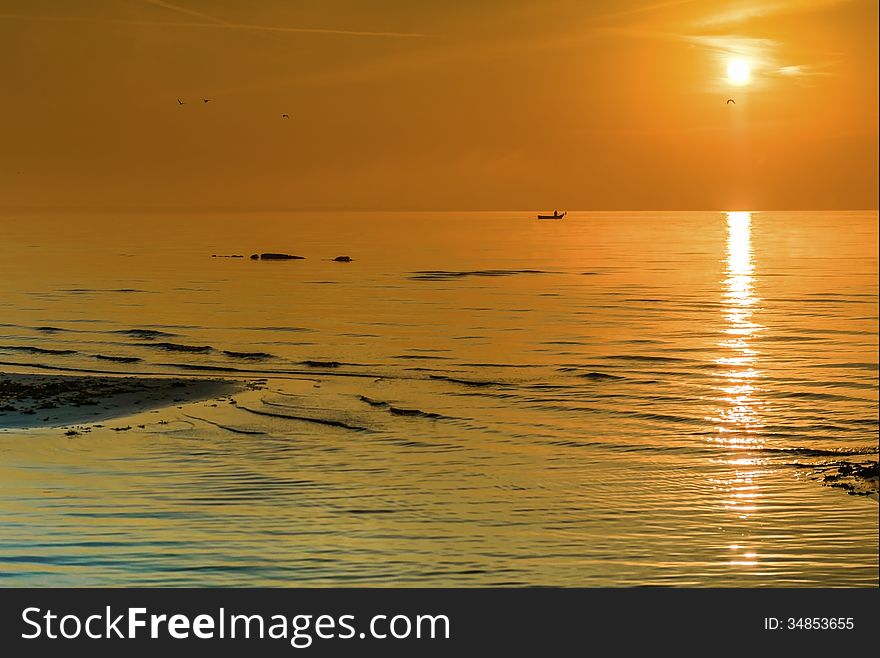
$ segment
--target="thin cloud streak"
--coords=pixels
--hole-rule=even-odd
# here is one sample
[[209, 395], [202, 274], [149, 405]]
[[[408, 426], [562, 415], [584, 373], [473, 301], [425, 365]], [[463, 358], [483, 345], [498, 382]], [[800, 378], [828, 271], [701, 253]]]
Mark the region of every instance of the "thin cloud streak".
[[833, 75], [830, 71], [822, 70], [836, 62], [827, 62], [821, 65], [796, 64], [781, 64], [776, 53], [784, 46], [781, 42], [772, 39], [748, 37], [734, 34], [724, 35], [704, 35], [679, 33], [672, 31], [660, 31], [638, 28], [599, 28], [597, 32], [622, 36], [638, 39], [652, 39], [687, 43], [701, 48], [712, 54], [723, 62], [732, 58], [747, 59], [755, 72], [772, 76], [804, 81], [816, 77]]
[[16, 20], [36, 22], [71, 22], [124, 25], [143, 27], [172, 27], [206, 29], [222, 29], [279, 33], [297, 33], [368, 37], [413, 38], [423, 38], [430, 36], [422, 33], [412, 33], [385, 31], [348, 30], [329, 28], [318, 28], [271, 26], [219, 22], [207, 22], [203, 23], [189, 22], [155, 21], [143, 21], [131, 19], [82, 17], [72, 16], [55, 16], [16, 14], [5, 13], [0, 15], [0, 20]]
[[150, 5], [166, 9], [175, 12], [194, 17], [211, 22], [222, 24], [228, 24], [227, 22], [216, 17], [193, 10], [166, 2], [163, 0], [144, 0], [142, 1]]
[[764, 18], [772, 15], [793, 14], [815, 11], [823, 8], [845, 3], [852, 0], [788, 0], [774, 3], [755, 3], [744, 5], [728, 11], [716, 14], [697, 20], [693, 26], [707, 28], [724, 26], [744, 23], [757, 18]]
[[674, 7], [693, 4], [701, 0], [666, 0], [664, 1], [648, 5], [639, 6], [604, 15], [602, 18], [608, 19], [625, 17], [648, 13]]
[[[778, 53], [785, 47], [782, 42], [771, 39], [750, 37], [735, 33], [733, 29], [726, 33], [712, 33], [741, 25], [755, 19], [776, 15], [797, 14], [816, 11], [850, 2], [853, 0], [778, 0], [774, 2], [747, 2], [729, 9], [682, 22], [681, 19], [668, 22], [666, 28], [644, 27], [638, 23], [619, 27], [599, 28], [597, 32], [611, 33], [632, 38], [669, 40], [687, 43], [701, 48], [723, 60], [737, 57], [746, 59], [756, 73], [805, 82], [812, 78], [833, 75], [826, 69], [832, 65], [826, 62], [820, 65], [781, 63]], [[657, 11], [680, 6], [696, 4], [688, 0], [667, 0], [627, 10], [609, 16], [615, 18]]]

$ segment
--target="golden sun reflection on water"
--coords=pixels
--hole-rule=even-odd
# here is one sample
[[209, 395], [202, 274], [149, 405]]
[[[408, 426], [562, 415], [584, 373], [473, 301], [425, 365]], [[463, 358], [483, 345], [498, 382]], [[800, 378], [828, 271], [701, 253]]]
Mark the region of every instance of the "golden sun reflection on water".
[[[730, 458], [723, 459], [722, 464], [732, 470], [716, 483], [724, 493], [723, 507], [740, 522], [746, 522], [757, 512], [760, 495], [759, 477], [762, 460], [752, 457], [745, 457], [741, 451], [762, 446], [762, 403], [760, 399], [760, 382], [759, 353], [750, 343], [763, 327], [753, 319], [761, 301], [754, 293], [755, 263], [751, 240], [752, 212], [730, 212], [726, 214], [727, 227], [726, 264], [722, 304], [724, 323], [716, 364], [719, 368], [720, 382], [718, 386], [720, 407], [715, 418], [715, 442], [736, 451]], [[736, 544], [729, 547], [733, 554], [728, 556], [728, 564], [750, 568], [758, 565], [760, 555], [753, 545]]]
[[759, 435], [761, 427], [760, 403], [757, 397], [757, 384], [760, 374], [757, 364], [758, 355], [749, 342], [762, 327], [752, 319], [759, 302], [753, 291], [754, 263], [751, 241], [752, 214], [748, 212], [728, 212], [727, 217], [727, 234], [726, 275], [722, 300], [725, 325], [719, 347], [720, 356], [716, 359], [723, 382], [719, 389], [724, 406], [720, 409], [716, 418], [717, 442], [733, 447], [758, 446], [762, 443]]

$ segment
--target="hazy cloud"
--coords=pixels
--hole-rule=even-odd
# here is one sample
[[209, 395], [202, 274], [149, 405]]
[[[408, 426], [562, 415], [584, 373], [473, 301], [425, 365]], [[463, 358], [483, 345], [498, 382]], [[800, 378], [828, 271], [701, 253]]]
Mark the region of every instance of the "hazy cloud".
[[[709, 14], [704, 9], [709, 3], [696, 3], [691, 0], [667, 0], [628, 9], [606, 17], [611, 18], [627, 18], [650, 12], [656, 14], [649, 27], [643, 23], [636, 23], [629, 26], [605, 29], [601, 31], [637, 38], [648, 38], [681, 41], [701, 48], [723, 61], [735, 58], [742, 58], [748, 61], [754, 73], [804, 81], [814, 77], [831, 75], [828, 69], [834, 62], [818, 64], [784, 62], [780, 53], [786, 45], [780, 40], [748, 36], [739, 32], [739, 28], [751, 20], [770, 16], [810, 12], [846, 3], [853, 0], [780, 0], [773, 2], [745, 2], [725, 3]], [[701, 12], [703, 16], [686, 18], [679, 15], [663, 23], [663, 11], [686, 5]], [[732, 28], [728, 33], [715, 33], [725, 28]]]
[[704, 17], [694, 22], [694, 26], [704, 28], [724, 26], [744, 23], [753, 19], [766, 17], [771, 15], [790, 14], [816, 10], [835, 5], [842, 4], [852, 0], [785, 0], [777, 2], [748, 2], [738, 3], [719, 12]]
[[226, 22], [215, 17], [184, 9], [159, 0], [143, 0], [149, 4], [199, 18], [204, 22], [179, 22], [127, 19], [121, 18], [60, 15], [0, 13], [0, 20], [14, 20], [40, 22], [62, 22], [125, 25], [144, 27], [170, 27], [204, 29], [221, 29], [278, 33], [302, 33], [370, 37], [414, 38], [429, 36], [421, 33], [387, 31], [353, 30], [331, 28], [278, 26]]

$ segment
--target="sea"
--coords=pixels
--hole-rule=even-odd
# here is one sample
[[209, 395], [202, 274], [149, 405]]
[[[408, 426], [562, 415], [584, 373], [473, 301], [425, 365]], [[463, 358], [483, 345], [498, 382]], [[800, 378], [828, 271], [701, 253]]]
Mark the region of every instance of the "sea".
[[[0, 427], [0, 586], [488, 586], [877, 587], [878, 501], [824, 485], [822, 470], [841, 461], [878, 459], [878, 213], [870, 212], [569, 212], [563, 220], [536, 220], [536, 212], [4, 212], [0, 225], [0, 373], [214, 377], [248, 383], [230, 398], [141, 412], [73, 438], [37, 417], [31, 429]], [[288, 260], [251, 259], [264, 251], [303, 256]]]

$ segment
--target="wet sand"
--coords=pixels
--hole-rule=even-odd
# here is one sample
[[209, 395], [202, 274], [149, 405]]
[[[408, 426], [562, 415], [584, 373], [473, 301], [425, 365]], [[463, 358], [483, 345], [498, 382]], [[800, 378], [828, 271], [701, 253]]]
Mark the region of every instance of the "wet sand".
[[209, 399], [233, 393], [244, 388], [244, 384], [220, 379], [44, 375], [0, 373], [0, 429], [52, 428], [124, 417], [144, 411], [183, 403]]

